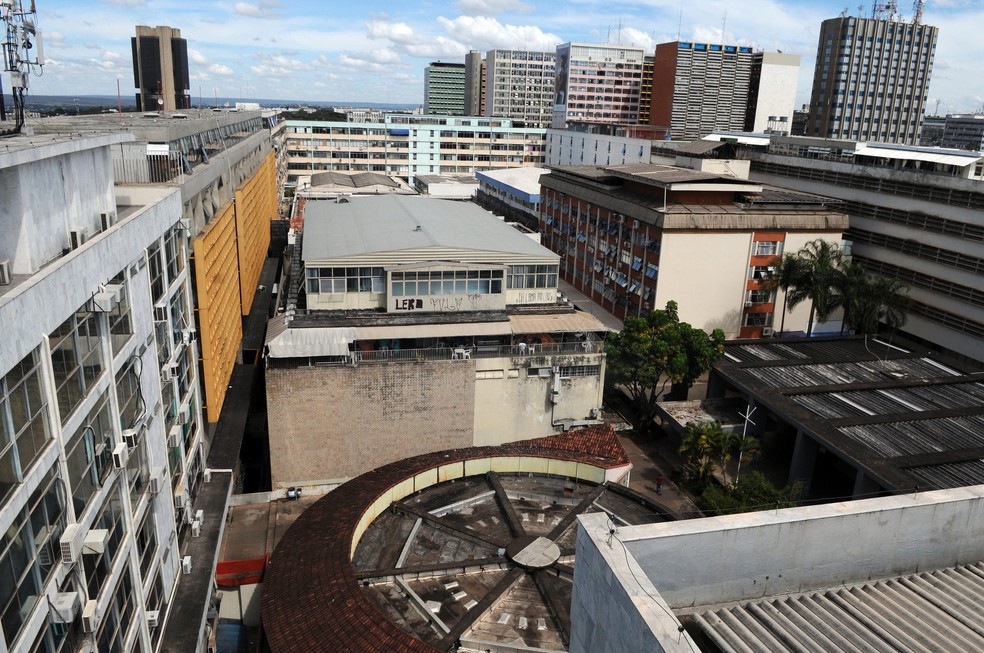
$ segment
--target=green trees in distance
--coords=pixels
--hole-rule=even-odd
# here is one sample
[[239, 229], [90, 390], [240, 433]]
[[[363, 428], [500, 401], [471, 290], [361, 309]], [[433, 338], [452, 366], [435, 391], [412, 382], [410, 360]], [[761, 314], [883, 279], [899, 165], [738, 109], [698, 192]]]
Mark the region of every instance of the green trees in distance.
[[818, 239], [808, 243], [796, 253], [786, 253], [774, 259], [765, 282], [766, 288], [783, 290], [784, 296], [780, 333], [784, 330], [785, 313], [805, 301], [810, 301], [810, 312], [806, 335], [812, 335], [814, 321], [826, 321], [834, 310], [840, 307], [844, 310], [844, 324], [856, 333], [876, 333], [881, 322], [894, 329], [904, 325], [909, 301], [907, 294], [909, 288], [901, 281], [868, 273], [860, 264], [843, 261], [839, 243]]
[[795, 488], [778, 488], [767, 479], [761, 472], [751, 471], [743, 474], [735, 485], [722, 486], [716, 483], [708, 483], [696, 498], [697, 506], [707, 515], [730, 514], [768, 509], [792, 507], [796, 505], [793, 496], [797, 493]]
[[664, 310], [655, 310], [646, 316], [626, 318], [622, 331], [610, 334], [605, 344], [607, 359], [607, 375], [610, 382], [625, 389], [635, 406], [639, 422], [636, 427], [647, 429], [655, 416], [657, 402], [671, 384], [690, 387], [699, 376], [709, 369], [714, 361], [723, 354], [725, 337], [723, 330], [715, 329], [711, 335], [679, 320], [677, 302], [668, 301]]

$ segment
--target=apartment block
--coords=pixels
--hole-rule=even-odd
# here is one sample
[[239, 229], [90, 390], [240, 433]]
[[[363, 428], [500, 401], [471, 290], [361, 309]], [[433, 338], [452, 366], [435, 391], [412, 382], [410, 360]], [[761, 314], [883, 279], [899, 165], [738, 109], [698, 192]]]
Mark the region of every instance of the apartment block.
[[954, 114], [946, 115], [940, 147], [960, 149], [975, 152], [984, 152], [984, 114]]
[[777, 52], [757, 52], [753, 54], [750, 76], [748, 102], [745, 116], [744, 131], [759, 133], [775, 131], [789, 134], [792, 128], [793, 115], [795, 110], [796, 91], [799, 79], [800, 55]]
[[[540, 227], [544, 244], [561, 257], [560, 276], [617, 318], [643, 314], [676, 300], [681, 319], [707, 331], [720, 328], [730, 337], [770, 336], [783, 323], [782, 294], [763, 285], [775, 256], [794, 251], [815, 238], [840, 241], [848, 219], [828, 198], [802, 193], [790, 193], [733, 176], [666, 165], [639, 164], [620, 166], [558, 166], [542, 177]], [[785, 330], [805, 330], [809, 309], [801, 305], [784, 316]]]
[[644, 60], [643, 49], [623, 46], [570, 43], [558, 45], [556, 52], [556, 69], [552, 128], [563, 129], [576, 122], [601, 123], [637, 123], [639, 119]]
[[922, 117], [925, 111], [928, 90], [934, 62], [939, 30], [933, 26], [873, 18], [839, 17], [824, 21], [821, 26], [806, 136], [863, 140], [914, 145], [919, 143]]
[[425, 68], [424, 114], [433, 115], [447, 115], [460, 116], [465, 114], [466, 66], [462, 64], [435, 62]]
[[486, 115], [487, 69], [486, 63], [480, 52], [472, 50], [465, 56], [465, 102], [463, 114], [470, 116], [479, 116]]
[[556, 52], [535, 52], [519, 50], [491, 50], [486, 53], [486, 63], [488, 75], [486, 108], [482, 115], [512, 119], [515, 123], [530, 127], [544, 128], [551, 125], [555, 84], [555, 66]]
[[509, 119], [392, 114], [385, 117], [383, 123], [287, 121], [288, 183], [301, 187], [316, 173], [328, 171], [376, 172], [406, 178], [412, 184], [417, 174], [470, 174], [476, 171], [542, 165], [544, 158], [544, 129], [518, 127]]

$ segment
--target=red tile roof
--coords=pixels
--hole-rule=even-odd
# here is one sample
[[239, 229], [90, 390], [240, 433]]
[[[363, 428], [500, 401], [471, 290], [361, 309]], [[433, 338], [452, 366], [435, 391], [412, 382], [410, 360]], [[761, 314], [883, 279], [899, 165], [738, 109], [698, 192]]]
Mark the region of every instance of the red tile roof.
[[490, 457], [526, 455], [580, 462], [608, 469], [628, 465], [628, 457], [610, 426], [605, 425], [535, 440], [529, 440], [496, 447], [477, 447], [426, 454], [387, 465], [350, 480], [309, 507], [287, 531], [271, 557], [265, 574], [261, 612], [264, 632], [271, 651], [275, 653], [435, 653], [436, 649], [413, 636], [385, 618], [358, 586], [350, 556], [358, 522], [373, 502], [390, 488], [409, 477], [450, 462]]

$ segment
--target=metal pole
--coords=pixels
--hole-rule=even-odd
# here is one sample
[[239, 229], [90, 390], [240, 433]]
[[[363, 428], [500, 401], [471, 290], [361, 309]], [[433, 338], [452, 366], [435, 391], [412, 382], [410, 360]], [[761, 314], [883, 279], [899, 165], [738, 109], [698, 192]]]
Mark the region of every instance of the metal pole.
[[[754, 425], [756, 424], [750, 420], [751, 415], [753, 414], [757, 407], [751, 407], [749, 403], [744, 414], [739, 413], [745, 419], [744, 423], [741, 444], [743, 447], [747, 432], [747, 427], [750, 421]], [[735, 482], [735, 486], [737, 487], [740, 476], [740, 471], [743, 454], [740, 446], [739, 459], [736, 471]]]

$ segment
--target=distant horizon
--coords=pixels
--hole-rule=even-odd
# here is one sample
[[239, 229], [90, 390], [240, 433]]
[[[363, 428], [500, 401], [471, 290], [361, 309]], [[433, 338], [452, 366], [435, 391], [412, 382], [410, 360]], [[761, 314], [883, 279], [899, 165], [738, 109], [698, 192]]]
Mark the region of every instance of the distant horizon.
[[[348, 107], [378, 109], [409, 110], [423, 106], [418, 104], [384, 103], [355, 101], [311, 100], [307, 101], [263, 98], [202, 97], [199, 102], [195, 102], [200, 98], [192, 97], [192, 108], [232, 105], [236, 103], [256, 103], [270, 107]], [[87, 95], [62, 95], [28, 94], [25, 98], [27, 109], [35, 109], [39, 105], [61, 106], [73, 109], [77, 100], [80, 108], [106, 107], [115, 108], [120, 104], [128, 108], [136, 107], [135, 97], [93, 94]]]

